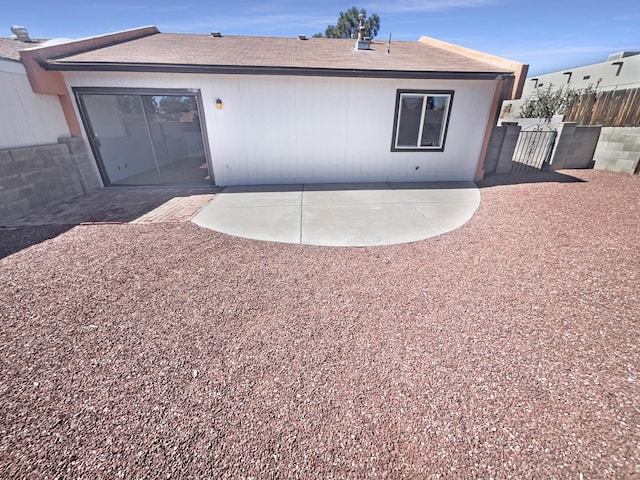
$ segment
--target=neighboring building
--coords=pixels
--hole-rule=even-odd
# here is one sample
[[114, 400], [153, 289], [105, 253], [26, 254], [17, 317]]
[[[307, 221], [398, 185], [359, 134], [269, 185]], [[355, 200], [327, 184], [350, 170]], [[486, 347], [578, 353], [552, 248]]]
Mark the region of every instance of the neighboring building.
[[39, 206], [55, 201], [67, 200], [84, 194], [100, 187], [97, 170], [81, 138], [73, 138], [72, 133], [80, 134], [79, 129], [73, 133], [69, 127], [69, 118], [65, 117], [64, 104], [65, 98], [48, 92], [34, 92], [20, 55], [21, 50], [51, 45], [52, 41], [30, 40], [24, 28], [12, 28], [21, 33], [19, 38], [0, 38], [0, 145], [0, 227], [9, 218], [24, 214]]
[[20, 52], [35, 93], [58, 95], [71, 134], [87, 139], [104, 185], [157, 184], [174, 183], [230, 185], [248, 184], [401, 181], [447, 181], [480, 179], [487, 146], [502, 100], [519, 97], [528, 66], [425, 37], [416, 42], [372, 42], [355, 40], [307, 38], [280, 38], [160, 33], [155, 26], [142, 28]]
[[527, 78], [523, 88], [521, 100], [509, 100], [504, 103], [501, 118], [505, 120], [518, 117], [523, 103], [530, 97], [535, 94], [537, 89], [544, 90], [548, 88], [556, 90], [561, 88], [579, 90], [594, 88], [599, 92], [604, 91], [640, 88], [640, 52], [630, 51], [623, 51], [609, 55], [607, 61], [589, 65], [567, 69]]
[[27, 74], [20, 58], [19, 51], [26, 48], [31, 48], [41, 45], [43, 41], [39, 40], [22, 41], [17, 38], [0, 38], [0, 103], [2, 107], [0, 117], [0, 149], [52, 143], [57, 143], [58, 136], [71, 136], [58, 98], [54, 96], [34, 93], [31, 88]]

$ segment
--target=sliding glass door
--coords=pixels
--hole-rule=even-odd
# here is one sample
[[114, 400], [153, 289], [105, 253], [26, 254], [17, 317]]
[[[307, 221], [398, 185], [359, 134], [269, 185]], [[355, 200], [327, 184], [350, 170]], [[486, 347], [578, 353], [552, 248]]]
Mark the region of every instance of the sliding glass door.
[[205, 150], [198, 97], [193, 92], [130, 93], [89, 89], [77, 89], [76, 93], [86, 130], [98, 162], [105, 185], [116, 185], [213, 184]]

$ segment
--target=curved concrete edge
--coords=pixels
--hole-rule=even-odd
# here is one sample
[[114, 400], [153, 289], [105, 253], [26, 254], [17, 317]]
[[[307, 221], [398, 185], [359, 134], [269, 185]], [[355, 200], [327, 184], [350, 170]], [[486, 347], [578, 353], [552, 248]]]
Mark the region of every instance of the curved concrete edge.
[[319, 246], [380, 246], [415, 242], [443, 234], [460, 227], [470, 219], [480, 204], [480, 192], [473, 182], [437, 183], [337, 184], [227, 187], [208, 205], [197, 214], [192, 221], [199, 226], [234, 236], [257, 240]]

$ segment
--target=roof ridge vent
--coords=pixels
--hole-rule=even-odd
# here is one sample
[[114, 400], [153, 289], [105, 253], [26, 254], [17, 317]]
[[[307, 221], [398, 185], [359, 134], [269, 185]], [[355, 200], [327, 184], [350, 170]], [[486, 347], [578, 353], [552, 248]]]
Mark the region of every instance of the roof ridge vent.
[[27, 43], [33, 43], [28, 34], [28, 31], [24, 26], [14, 25], [12, 26], [11, 27], [11, 32], [17, 37], [16, 39], [22, 42]]
[[211, 36], [215, 38], [221, 38], [222, 36], [221, 32], [217, 31], [213, 31], [212, 33], [211, 31]]

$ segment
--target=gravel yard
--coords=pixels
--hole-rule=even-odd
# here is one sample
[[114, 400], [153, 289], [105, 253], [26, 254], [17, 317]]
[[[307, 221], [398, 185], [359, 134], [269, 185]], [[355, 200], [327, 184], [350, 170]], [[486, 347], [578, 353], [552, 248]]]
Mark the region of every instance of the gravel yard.
[[[561, 174], [498, 177], [483, 184], [481, 205], [471, 221], [452, 233], [411, 244], [364, 248], [330, 248], [260, 242], [226, 236], [188, 223], [97, 225], [0, 231], [5, 256], [0, 262], [0, 478], [564, 478], [639, 478], [640, 470], [640, 177], [587, 170], [562, 173], [585, 181], [563, 182]], [[500, 184], [505, 179], [534, 183]]]

